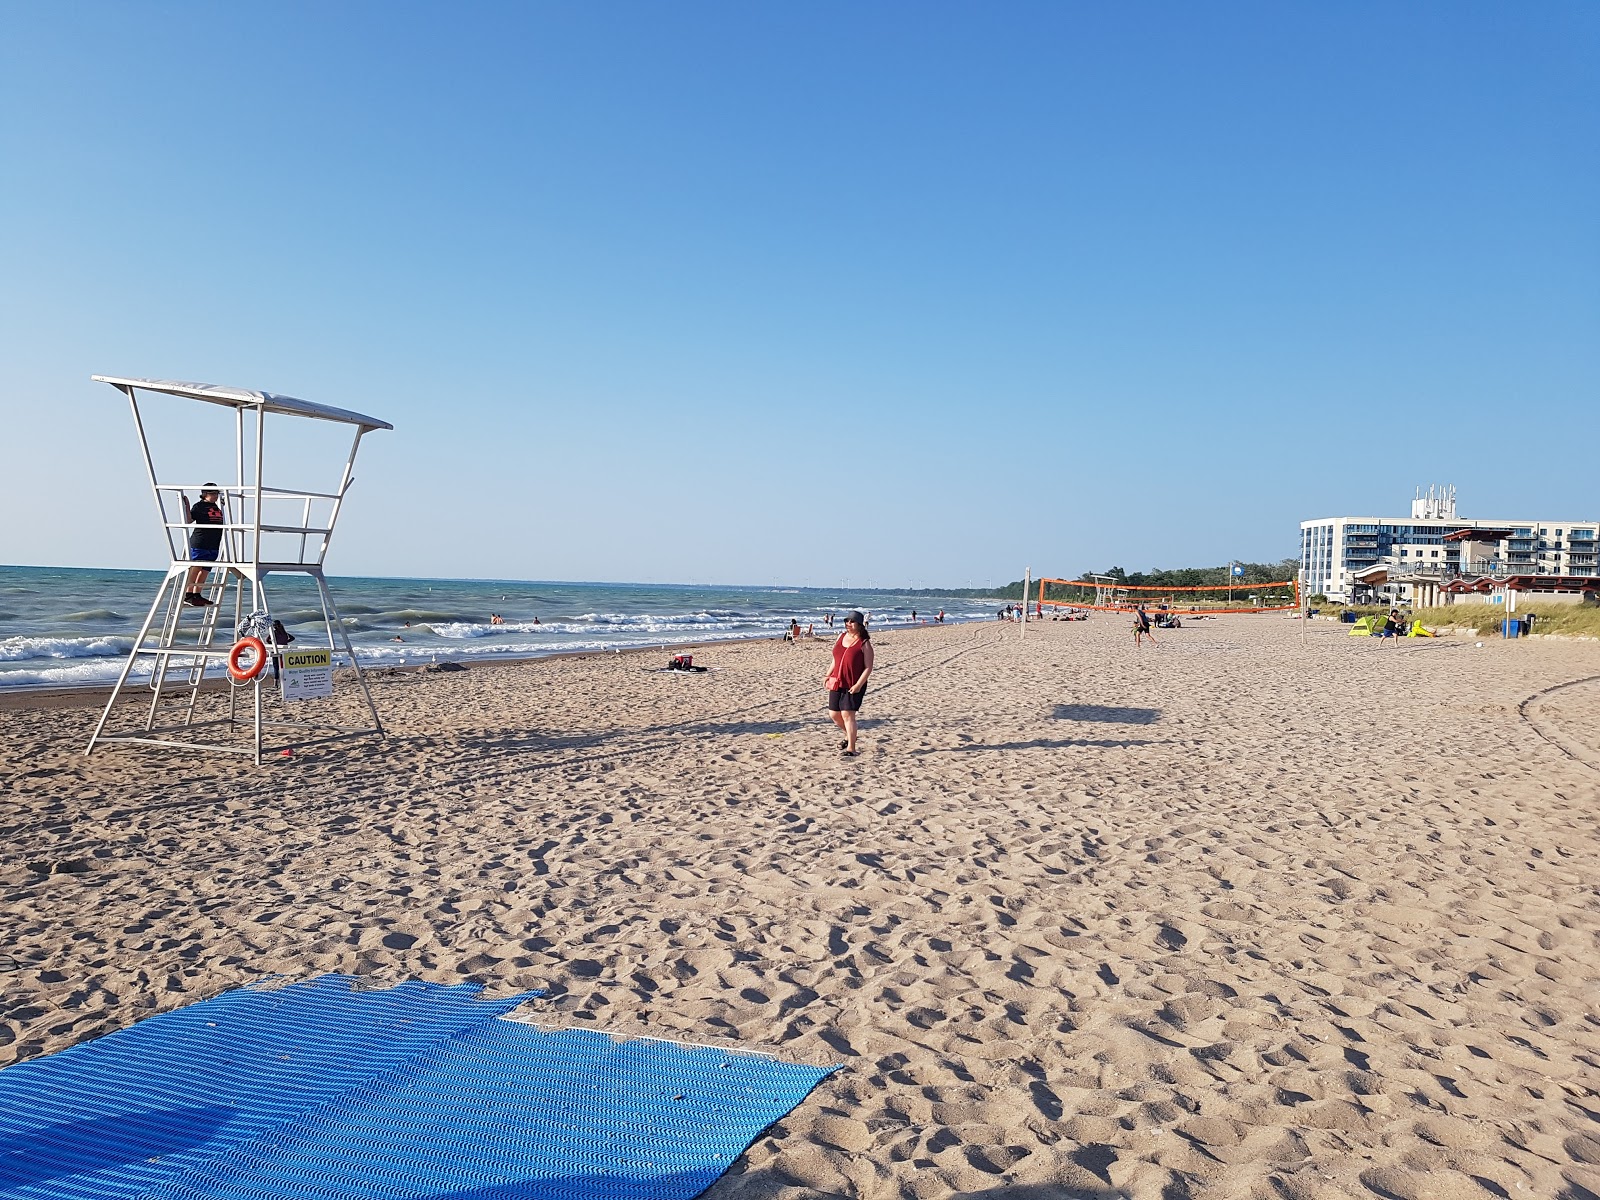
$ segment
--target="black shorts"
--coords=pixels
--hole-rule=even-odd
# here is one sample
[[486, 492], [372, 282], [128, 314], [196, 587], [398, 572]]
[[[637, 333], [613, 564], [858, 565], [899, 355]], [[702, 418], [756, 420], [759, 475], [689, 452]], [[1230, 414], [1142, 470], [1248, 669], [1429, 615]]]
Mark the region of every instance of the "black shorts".
[[856, 712], [860, 710], [865, 693], [865, 689], [858, 693], [843, 689], [828, 691], [828, 711], [841, 712]]

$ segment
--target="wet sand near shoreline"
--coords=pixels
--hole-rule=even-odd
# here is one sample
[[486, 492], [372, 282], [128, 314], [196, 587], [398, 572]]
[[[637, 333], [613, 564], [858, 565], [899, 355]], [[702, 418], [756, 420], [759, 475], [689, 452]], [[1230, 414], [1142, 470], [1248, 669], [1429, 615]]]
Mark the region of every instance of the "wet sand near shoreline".
[[369, 676], [390, 737], [307, 747], [256, 770], [242, 760], [117, 747], [81, 756], [100, 704], [9, 704], [0, 715], [0, 878], [8, 921], [0, 953], [0, 1064], [56, 1050], [267, 974], [347, 973], [549, 990], [539, 1020], [699, 1042], [729, 1042], [843, 1068], [753, 1146], [707, 1196], [1278, 1198], [1600, 1195], [1600, 645], [1585, 642], [1349, 639], [1341, 627], [1262, 615], [1197, 621], [1136, 652], [1121, 616], [1075, 623], [965, 625], [881, 634], [857, 759], [843, 759], [821, 706], [828, 642], [719, 643], [693, 652], [708, 674], [658, 672], [668, 653], [588, 656]]

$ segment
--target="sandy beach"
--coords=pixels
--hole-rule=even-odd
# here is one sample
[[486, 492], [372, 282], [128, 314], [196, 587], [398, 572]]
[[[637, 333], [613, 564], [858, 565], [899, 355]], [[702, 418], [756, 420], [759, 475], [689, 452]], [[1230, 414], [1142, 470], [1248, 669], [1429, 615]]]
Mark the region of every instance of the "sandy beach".
[[239, 760], [115, 747], [84, 758], [96, 697], [11, 698], [0, 715], [0, 884], [5, 896], [0, 1064], [50, 1052], [269, 974], [332, 972], [547, 990], [541, 1021], [771, 1050], [793, 1060], [844, 1065], [706, 1194], [715, 1197], [1472, 1198], [1600, 1195], [1600, 643], [1348, 639], [1342, 626], [1272, 616], [1229, 616], [1159, 633], [1160, 645], [1134, 651], [1126, 620], [933, 628], [880, 635], [858, 759], [841, 759], [821, 702], [828, 642], [724, 644], [695, 651], [708, 674], [659, 673], [665, 652], [480, 665], [457, 673], [381, 672], [370, 679], [389, 737], [305, 748], [256, 770]]

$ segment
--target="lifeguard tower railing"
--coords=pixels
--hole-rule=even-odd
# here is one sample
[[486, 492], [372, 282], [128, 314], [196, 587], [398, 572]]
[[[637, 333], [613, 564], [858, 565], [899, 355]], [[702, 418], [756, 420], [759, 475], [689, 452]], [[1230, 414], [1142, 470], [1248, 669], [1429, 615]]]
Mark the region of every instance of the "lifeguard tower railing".
[[[119, 389], [129, 401], [145, 467], [170, 555], [169, 567], [86, 750], [89, 754], [101, 743], [119, 743], [249, 754], [260, 765], [265, 729], [317, 730], [330, 735], [382, 734], [382, 725], [357, 657], [325, 579], [324, 564], [338, 518], [352, 483], [355, 459], [364, 435], [393, 425], [363, 414], [272, 393], [200, 383], [95, 375], [93, 379]], [[272, 574], [300, 574], [314, 581], [330, 664], [341, 650], [353, 672], [372, 724], [361, 726], [267, 717], [263, 702], [264, 671], [228, 690], [225, 715], [203, 719], [199, 701], [207, 678], [219, 679], [241, 631], [268, 632], [273, 618], [267, 581]], [[158, 393], [230, 408], [234, 411], [233, 479], [175, 482], [160, 479], [140, 405], [140, 392]], [[311, 419], [353, 426], [354, 434], [336, 487], [327, 491], [268, 486], [264, 480], [268, 415]], [[214, 484], [225, 521], [205, 527], [221, 533], [217, 560], [192, 561], [188, 550], [193, 529], [184, 505]], [[150, 698], [140, 729], [108, 733], [108, 722], [141, 661], [148, 665]], [[237, 733], [240, 694], [247, 686], [252, 694], [249, 744], [197, 741], [193, 734], [221, 725]], [[203, 606], [187, 602], [185, 581], [198, 565], [209, 569], [200, 593], [210, 603]], [[301, 654], [318, 638], [303, 631], [294, 638]], [[267, 635], [267, 647], [275, 661], [286, 651]], [[181, 702], [180, 711], [170, 711], [174, 698]]]

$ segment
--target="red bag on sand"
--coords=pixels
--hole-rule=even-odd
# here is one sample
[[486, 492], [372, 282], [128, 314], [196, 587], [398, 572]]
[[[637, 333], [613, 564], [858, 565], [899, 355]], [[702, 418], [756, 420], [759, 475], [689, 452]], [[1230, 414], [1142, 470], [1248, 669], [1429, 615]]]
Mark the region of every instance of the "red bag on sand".
[[841, 682], [838, 676], [830, 674], [826, 680], [826, 689], [830, 691], [839, 690], [841, 686]]

